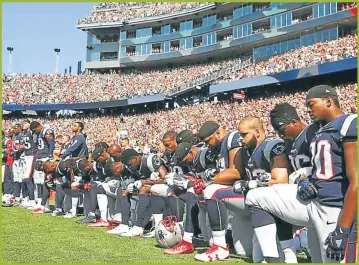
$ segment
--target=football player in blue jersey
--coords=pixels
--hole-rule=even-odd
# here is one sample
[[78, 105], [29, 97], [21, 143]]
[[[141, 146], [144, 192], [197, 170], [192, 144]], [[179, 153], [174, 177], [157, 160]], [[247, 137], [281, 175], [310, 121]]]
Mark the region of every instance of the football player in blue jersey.
[[[322, 262], [326, 263], [339, 262], [344, 259], [346, 246], [357, 210], [357, 157], [356, 153], [357, 129], [357, 116], [343, 113], [340, 107], [338, 97], [334, 88], [324, 85], [320, 85], [309, 90], [306, 100], [309, 114], [314, 122], [321, 124], [321, 128], [316, 132], [310, 145], [313, 169], [310, 175], [301, 179], [298, 184], [290, 184], [274, 185], [270, 187], [253, 189], [247, 194], [246, 203], [253, 210], [259, 209], [270, 213], [290, 223], [300, 226], [313, 227], [317, 235], [313, 238], [308, 238], [312, 258], [312, 262]], [[268, 235], [274, 231], [267, 225], [263, 225]]]
[[[264, 187], [271, 186], [275, 184], [279, 184], [288, 183], [289, 169], [289, 163], [288, 158], [285, 154], [285, 144], [282, 139], [266, 136], [263, 124], [259, 118], [250, 116], [241, 120], [238, 126], [239, 132], [242, 138], [242, 143], [246, 150], [242, 157], [244, 165], [249, 181], [239, 180], [234, 186], [234, 190], [238, 192], [244, 191], [247, 199], [252, 190], [248, 191], [248, 188], [254, 190], [258, 187]], [[275, 262], [279, 260], [282, 251], [278, 252], [278, 248], [283, 250], [285, 262], [290, 263], [297, 263], [295, 247], [295, 243], [293, 239], [292, 225], [277, 218], [274, 218], [262, 210], [250, 209], [250, 214], [255, 234], [258, 241], [264, 257], [267, 262]], [[267, 236], [267, 230], [264, 229], [265, 225], [273, 228], [273, 237]], [[277, 234], [280, 242], [280, 248], [277, 244], [276, 236]], [[274, 249], [275, 255], [271, 254]]]
[[[236, 131], [230, 132], [216, 122], [210, 121], [206, 121], [201, 127], [199, 131], [199, 138], [208, 145], [211, 150], [216, 154], [217, 168], [214, 170], [209, 168], [205, 175], [206, 185], [199, 186], [197, 182], [194, 186], [194, 191], [198, 194], [202, 193], [205, 200], [213, 237], [213, 244], [205, 253], [197, 254], [194, 259], [205, 262], [220, 260], [229, 260], [229, 249], [226, 240], [226, 231], [229, 225], [229, 218], [227, 210], [233, 212], [233, 219], [231, 223], [234, 246], [237, 254], [250, 255], [252, 248], [252, 240], [253, 234], [248, 213], [245, 209], [244, 198], [243, 194], [234, 193], [232, 186], [234, 182], [244, 176], [246, 172], [241, 172], [237, 170], [235, 160], [240, 154], [241, 141], [239, 133]], [[249, 226], [249, 229], [242, 230], [240, 229]], [[247, 214], [246, 218], [241, 217]]]

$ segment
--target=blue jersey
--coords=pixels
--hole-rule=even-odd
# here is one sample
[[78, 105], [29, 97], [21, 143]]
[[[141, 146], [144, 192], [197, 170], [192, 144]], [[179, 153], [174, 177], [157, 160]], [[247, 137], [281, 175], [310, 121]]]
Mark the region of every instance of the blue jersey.
[[239, 133], [238, 131], [234, 131], [229, 133], [225, 136], [221, 146], [220, 154], [219, 155], [217, 165], [219, 170], [222, 171], [227, 168], [229, 168], [229, 152], [234, 149], [239, 148], [242, 146], [241, 142], [241, 138]]
[[288, 157], [291, 163], [292, 171], [296, 171], [302, 168], [312, 168], [311, 161], [310, 145], [313, 138], [314, 138], [316, 131], [321, 127], [317, 123], [313, 123], [305, 128], [296, 138], [293, 143], [290, 143], [289, 150], [287, 151]]
[[216, 168], [216, 164], [215, 155], [209, 148], [205, 147], [200, 150], [196, 155], [192, 163], [191, 168], [191, 172], [195, 173], [197, 177], [202, 177], [205, 170], [213, 168], [214, 169]]
[[24, 150], [25, 156], [33, 156], [36, 154], [37, 150], [36, 138], [34, 138], [34, 134], [29, 130], [28, 130], [21, 132], [21, 142], [24, 146]]
[[39, 134], [36, 138], [37, 140], [37, 158], [40, 159], [46, 158], [50, 158], [54, 155], [50, 152], [50, 146], [47, 140], [46, 141], [46, 136], [49, 135], [53, 137], [54, 139], [54, 133], [52, 129], [44, 128]]
[[80, 133], [72, 138], [70, 143], [68, 147], [62, 155], [60, 156], [62, 159], [68, 157], [68, 156], [73, 157], [82, 157], [87, 158], [88, 156], [88, 148], [86, 143], [86, 139], [82, 133]]
[[344, 199], [349, 183], [346, 172], [346, 167], [344, 153], [344, 142], [348, 140], [356, 141], [357, 137], [357, 115], [345, 114], [330, 122], [317, 131], [312, 141], [310, 146], [312, 157], [313, 170], [309, 180], [314, 184], [318, 191], [318, 200], [321, 204], [332, 207], [343, 207]]
[[252, 155], [247, 151], [243, 157], [244, 166], [249, 179], [253, 180], [257, 179], [258, 175], [263, 173], [267, 174], [271, 174], [272, 164], [273, 159], [275, 156], [279, 156], [285, 153], [285, 144], [282, 139], [274, 138], [267, 138], [261, 142], [253, 152]]
[[16, 145], [21, 144], [21, 133], [17, 134], [16, 136], [15, 133], [12, 139], [13, 141], [14, 158], [14, 160], [19, 160], [22, 153], [22, 151], [19, 151], [15, 149]]

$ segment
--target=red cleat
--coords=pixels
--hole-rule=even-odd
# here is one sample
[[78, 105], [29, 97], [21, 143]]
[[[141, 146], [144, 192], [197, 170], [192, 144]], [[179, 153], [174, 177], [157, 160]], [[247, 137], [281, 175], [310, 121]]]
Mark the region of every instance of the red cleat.
[[169, 249], [166, 249], [163, 254], [174, 255], [189, 254], [194, 252], [194, 248], [193, 244], [190, 243], [186, 241], [183, 240], [175, 246]]
[[89, 224], [88, 227], [106, 227], [110, 224], [108, 222], [101, 219], [99, 219], [95, 222], [97, 223]]
[[45, 213], [44, 209], [40, 208], [36, 208], [35, 210], [30, 213], [35, 214], [44, 214]]

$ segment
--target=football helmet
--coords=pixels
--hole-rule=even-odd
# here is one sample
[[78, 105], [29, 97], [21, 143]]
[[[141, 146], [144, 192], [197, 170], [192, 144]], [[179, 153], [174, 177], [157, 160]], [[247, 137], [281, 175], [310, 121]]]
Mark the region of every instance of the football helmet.
[[181, 227], [177, 220], [176, 216], [168, 216], [168, 217], [160, 222], [155, 229], [155, 237], [157, 242], [160, 247], [168, 249], [173, 247], [179, 243], [182, 239], [182, 234]]
[[15, 197], [13, 195], [9, 194], [4, 194], [2, 197], [2, 206], [5, 207], [12, 207], [15, 203]]

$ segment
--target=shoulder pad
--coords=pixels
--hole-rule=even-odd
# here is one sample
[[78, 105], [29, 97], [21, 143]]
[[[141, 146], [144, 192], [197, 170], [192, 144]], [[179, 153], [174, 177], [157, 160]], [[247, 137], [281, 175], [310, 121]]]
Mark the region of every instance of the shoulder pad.
[[235, 131], [230, 133], [228, 138], [227, 139], [227, 145], [228, 151], [232, 151], [231, 150], [242, 146], [241, 139], [240, 135], [238, 131]]
[[153, 154], [149, 154], [147, 158], [147, 166], [150, 170], [152, 172], [156, 171], [161, 165], [161, 160], [158, 156]]
[[357, 138], [357, 115], [355, 114], [351, 114], [346, 117], [341, 127], [340, 131], [340, 135], [344, 138]]
[[268, 162], [270, 162], [273, 157], [282, 155], [285, 151], [285, 143], [283, 140], [279, 139], [270, 139], [270, 140], [266, 145], [263, 152], [265, 157]]

